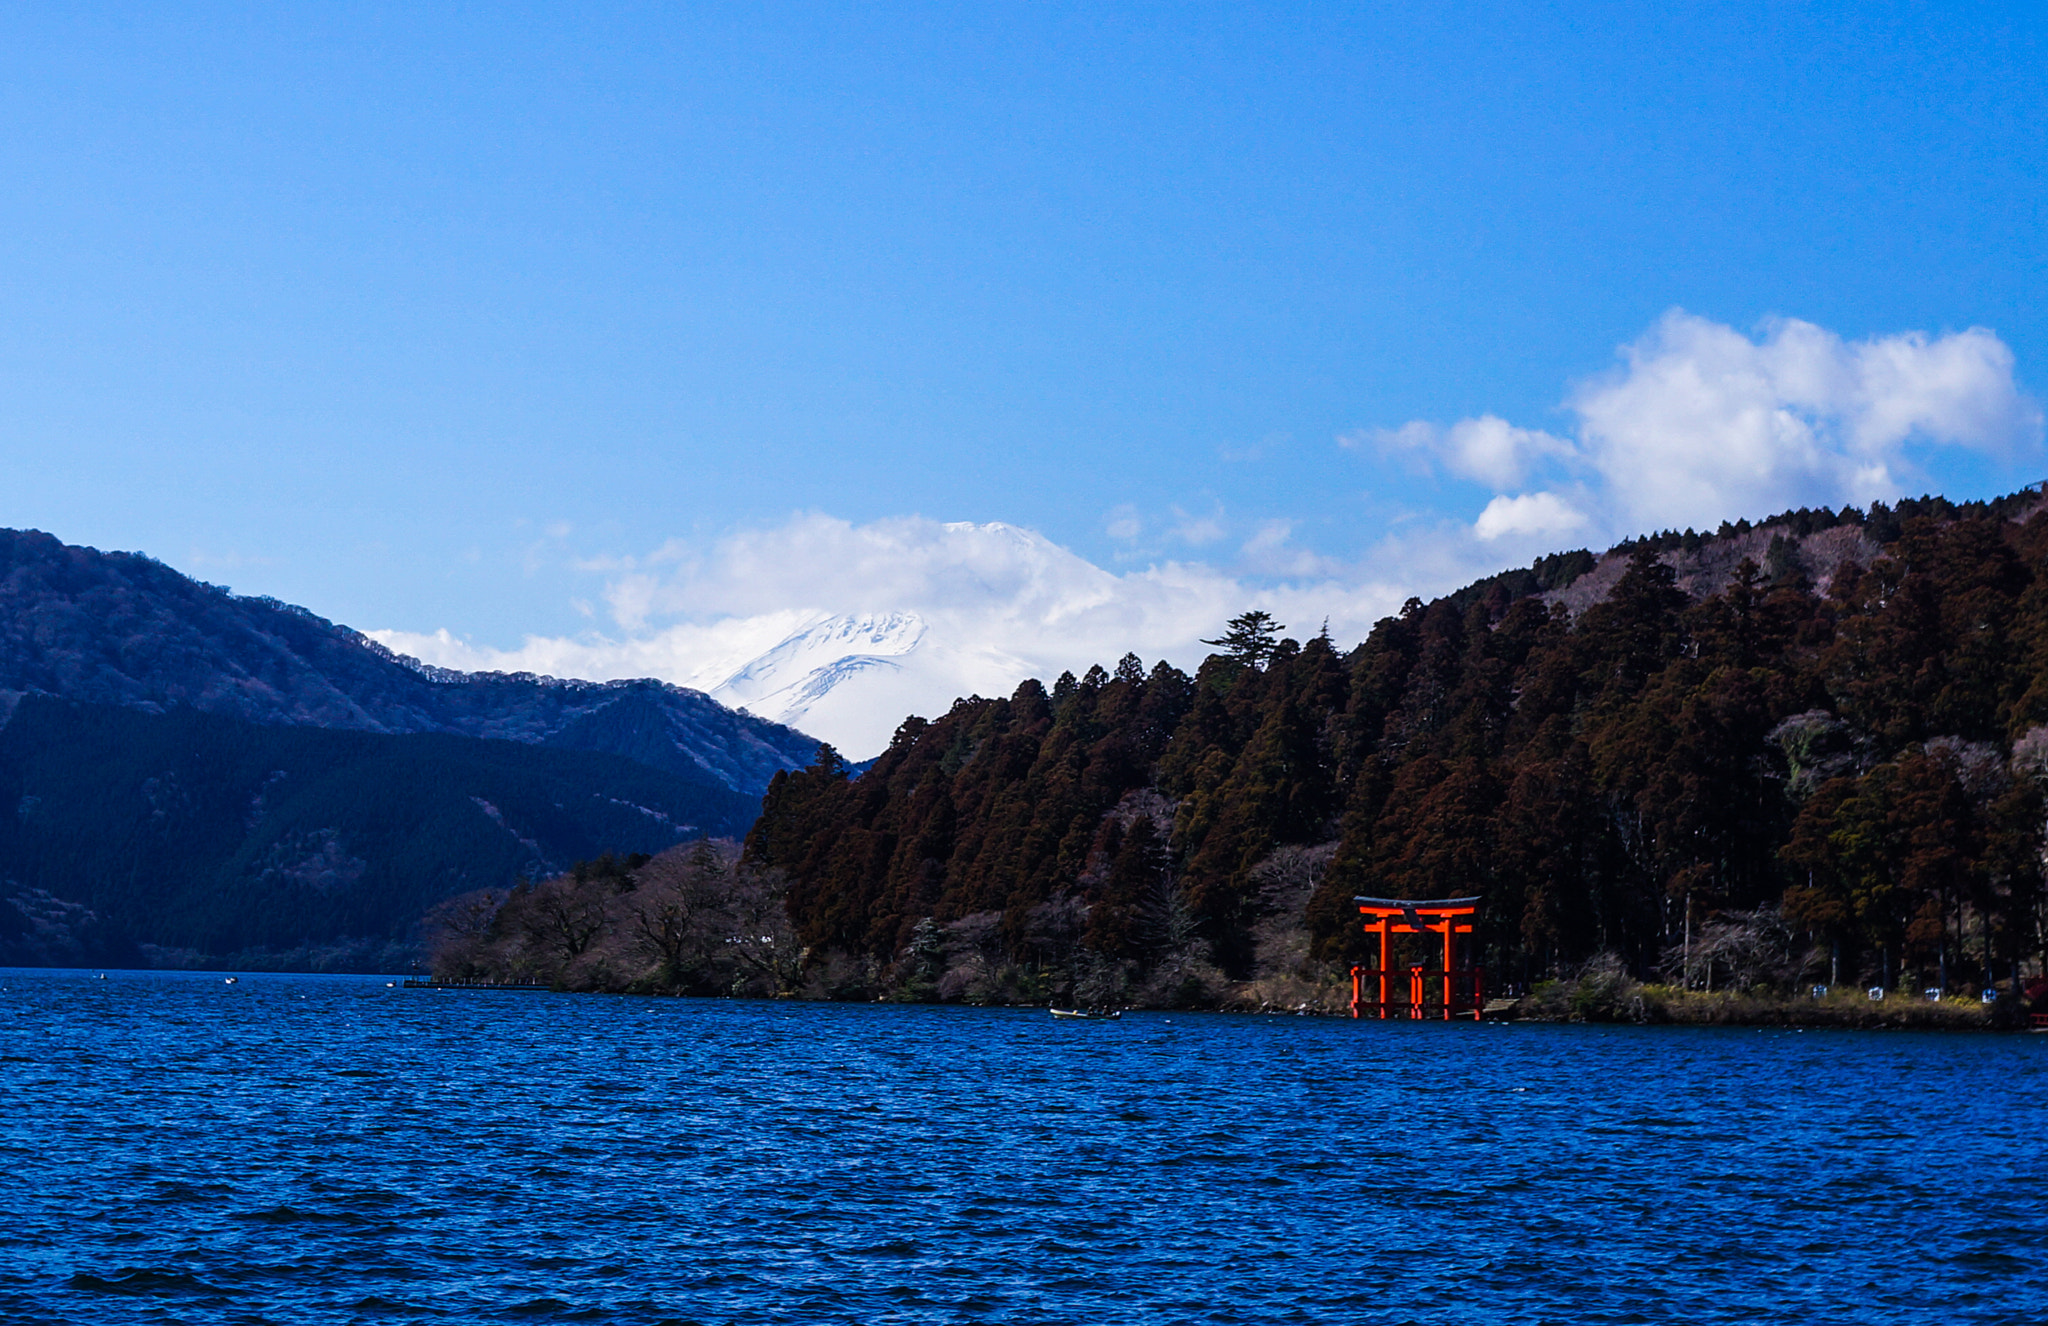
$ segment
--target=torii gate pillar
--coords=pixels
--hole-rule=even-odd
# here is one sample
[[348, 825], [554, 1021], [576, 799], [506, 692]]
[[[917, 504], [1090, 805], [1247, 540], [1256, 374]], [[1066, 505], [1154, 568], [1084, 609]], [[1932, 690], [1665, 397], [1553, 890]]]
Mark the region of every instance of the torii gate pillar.
[[[1484, 1004], [1482, 968], [1457, 965], [1457, 936], [1472, 934], [1479, 897], [1428, 900], [1407, 900], [1360, 897], [1354, 899], [1365, 918], [1363, 932], [1379, 936], [1379, 963], [1372, 972], [1377, 990], [1369, 989], [1365, 967], [1352, 966], [1352, 1017], [1376, 1016], [1382, 1019], [1403, 1015], [1416, 1020], [1440, 1015], [1444, 1021], [1468, 1015], [1480, 1021]], [[1397, 1001], [1390, 970], [1392, 934], [1442, 934], [1442, 969], [1430, 974], [1423, 964], [1410, 966], [1406, 1001]], [[1439, 982], [1429, 979], [1432, 974], [1440, 977], [1440, 999], [1432, 997]]]

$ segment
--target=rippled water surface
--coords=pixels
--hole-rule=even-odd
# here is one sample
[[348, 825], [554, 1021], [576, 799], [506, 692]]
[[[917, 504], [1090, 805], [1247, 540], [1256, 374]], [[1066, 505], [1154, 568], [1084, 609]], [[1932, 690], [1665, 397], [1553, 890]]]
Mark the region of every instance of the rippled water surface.
[[368, 978], [0, 972], [0, 1318], [12, 1322], [1494, 1322], [2036, 1322], [2048, 1317], [2044, 1108], [2048, 1037], [1394, 1024], [1137, 1013], [1115, 1024], [1057, 1024], [1042, 1012], [400, 991]]

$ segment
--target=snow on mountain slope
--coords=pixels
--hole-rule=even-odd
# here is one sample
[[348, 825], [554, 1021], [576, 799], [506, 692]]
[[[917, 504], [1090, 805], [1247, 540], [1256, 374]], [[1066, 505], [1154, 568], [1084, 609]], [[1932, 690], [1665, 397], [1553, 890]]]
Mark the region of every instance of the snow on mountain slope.
[[894, 612], [831, 617], [803, 628], [738, 669], [710, 692], [729, 707], [745, 707], [760, 717], [775, 712], [798, 712], [850, 676], [873, 668], [896, 668], [895, 658], [914, 652], [926, 633], [926, 623], [917, 614]]
[[934, 638], [928, 621], [914, 612], [883, 612], [826, 617], [793, 634], [733, 673], [708, 693], [720, 703], [821, 736], [857, 760], [883, 751], [903, 718], [915, 712], [929, 717], [946, 706], [934, 698], [1005, 692], [1030, 671], [1027, 663], [994, 650], [962, 651]]

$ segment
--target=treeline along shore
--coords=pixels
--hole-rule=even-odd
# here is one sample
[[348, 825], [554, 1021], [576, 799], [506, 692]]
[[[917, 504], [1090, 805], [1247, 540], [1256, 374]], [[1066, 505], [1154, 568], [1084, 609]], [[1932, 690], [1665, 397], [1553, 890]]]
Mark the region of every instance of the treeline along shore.
[[1412, 600], [1348, 651], [1323, 634], [1298, 642], [1260, 611], [1234, 619], [1195, 674], [1135, 658], [904, 721], [886, 752], [858, 775], [828, 746], [808, 768], [776, 775], [745, 841], [593, 863], [558, 879], [450, 903], [435, 916], [437, 973], [518, 977], [574, 988], [1019, 1003], [1058, 1002], [1337, 1011], [1348, 997], [1348, 966], [1369, 959], [1352, 898], [1480, 896], [1475, 958], [1531, 1015], [1594, 1018], [1981, 1024], [2021, 1017], [2044, 993], [2043, 857], [2048, 771], [2048, 497], [2031, 490], [1985, 503], [1810, 510], [1547, 558], [1426, 604]]

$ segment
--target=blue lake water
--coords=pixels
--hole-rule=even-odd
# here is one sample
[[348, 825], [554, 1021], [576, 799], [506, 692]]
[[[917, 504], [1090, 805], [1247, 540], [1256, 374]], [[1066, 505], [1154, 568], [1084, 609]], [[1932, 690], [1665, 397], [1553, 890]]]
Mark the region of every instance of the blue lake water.
[[2048, 1037], [1381, 1023], [1136, 1013], [1115, 1024], [1057, 1024], [1042, 1012], [402, 991], [368, 978], [0, 972], [0, 1319], [8, 1322], [1485, 1322], [2037, 1322], [2048, 1318]]

